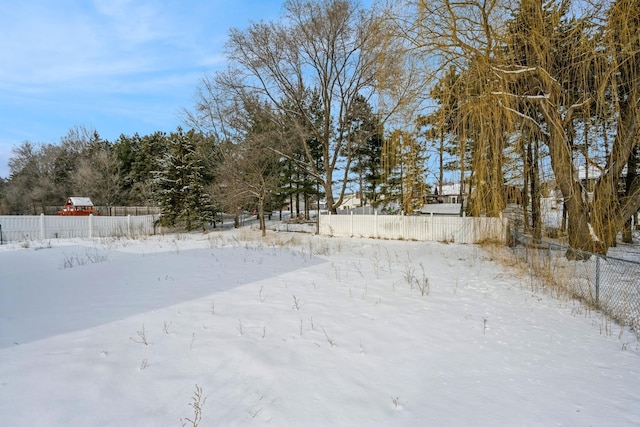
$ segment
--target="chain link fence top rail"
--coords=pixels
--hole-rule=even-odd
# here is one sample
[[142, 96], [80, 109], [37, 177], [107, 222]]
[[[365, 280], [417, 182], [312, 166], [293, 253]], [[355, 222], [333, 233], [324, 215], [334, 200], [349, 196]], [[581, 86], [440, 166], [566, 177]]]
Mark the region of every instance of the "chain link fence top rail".
[[637, 331], [640, 326], [640, 261], [627, 260], [611, 256], [606, 256], [574, 250], [566, 246], [548, 241], [537, 241], [521, 234], [513, 234], [511, 251], [520, 261], [525, 263], [536, 275], [551, 281], [574, 296], [599, 309], [621, 324], [626, 325]]

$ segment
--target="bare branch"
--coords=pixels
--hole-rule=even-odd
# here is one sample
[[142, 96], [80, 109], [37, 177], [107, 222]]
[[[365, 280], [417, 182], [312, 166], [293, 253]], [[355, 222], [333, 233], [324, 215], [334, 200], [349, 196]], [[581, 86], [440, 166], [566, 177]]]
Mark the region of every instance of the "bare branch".
[[543, 128], [542, 124], [537, 121], [532, 117], [514, 109], [506, 106], [501, 102], [503, 101], [499, 101], [499, 104], [508, 111], [512, 112], [513, 113], [527, 121], [534, 124], [541, 134], [546, 136], [548, 137], [551, 135]]
[[549, 94], [535, 95], [520, 95], [507, 92], [496, 91], [494, 91], [490, 94], [493, 95], [507, 96], [521, 99], [536, 100], [545, 99], [549, 99]]

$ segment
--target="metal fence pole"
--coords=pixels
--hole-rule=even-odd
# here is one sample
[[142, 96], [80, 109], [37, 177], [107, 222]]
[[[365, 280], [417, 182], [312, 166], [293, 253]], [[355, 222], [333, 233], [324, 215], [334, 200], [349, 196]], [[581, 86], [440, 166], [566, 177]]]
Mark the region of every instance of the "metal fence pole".
[[4, 244], [3, 243], [2, 227], [1, 223], [0, 225], [0, 245]]
[[[565, 252], [562, 262], [558, 264], [543, 266], [555, 276], [557, 270], [559, 274], [553, 284], [558, 284], [580, 299], [584, 299], [588, 303], [594, 305], [605, 314], [618, 321], [633, 328], [640, 327], [640, 262], [627, 259], [619, 258], [574, 250], [567, 246], [555, 243], [550, 243], [548, 248], [541, 250], [531, 246], [526, 242], [527, 236], [517, 233], [513, 241], [524, 245], [513, 248], [514, 253], [520, 261], [531, 266], [534, 264], [536, 254], [542, 255], [547, 251], [556, 258], [560, 255], [551, 253], [562, 250], [569, 251], [573, 250], [574, 257], [566, 257], [569, 253]], [[577, 282], [567, 275], [573, 275], [581, 283]], [[533, 270], [532, 274], [536, 275], [537, 271]]]
[[600, 282], [600, 256], [596, 256], [596, 276], [595, 281], [596, 281], [595, 285], [596, 297], [596, 305], [599, 305]]

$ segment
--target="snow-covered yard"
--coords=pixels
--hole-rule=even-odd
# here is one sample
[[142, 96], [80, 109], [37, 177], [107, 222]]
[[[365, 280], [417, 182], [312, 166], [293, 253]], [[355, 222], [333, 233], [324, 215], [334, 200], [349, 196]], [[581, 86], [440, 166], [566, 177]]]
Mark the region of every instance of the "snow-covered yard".
[[539, 289], [531, 278], [496, 262], [499, 251], [488, 252], [478, 246], [379, 240], [327, 238], [297, 233], [271, 233], [265, 240], [249, 230], [230, 230], [201, 234], [157, 236], [141, 240], [114, 239], [53, 241], [0, 247], [0, 426], [192, 426], [200, 415], [199, 426], [271, 425], [278, 426], [609, 426], [640, 425], [640, 344], [636, 335], [572, 300], [556, 300]]

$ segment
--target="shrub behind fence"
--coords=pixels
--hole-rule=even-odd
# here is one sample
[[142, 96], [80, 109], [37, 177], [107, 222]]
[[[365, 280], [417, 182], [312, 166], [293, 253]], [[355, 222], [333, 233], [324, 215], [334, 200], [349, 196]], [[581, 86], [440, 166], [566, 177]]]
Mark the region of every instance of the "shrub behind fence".
[[[93, 207], [101, 216], [125, 216], [130, 215], [134, 216], [145, 215], [160, 215], [161, 211], [160, 207], [150, 206], [101, 206], [97, 205]], [[45, 206], [33, 209], [38, 209], [34, 213], [37, 215], [41, 214], [50, 215], [57, 215], [57, 212], [64, 209], [64, 206]]]
[[576, 297], [599, 309], [623, 325], [627, 325], [637, 330], [640, 325], [640, 262], [588, 253], [581, 253], [582, 260], [571, 260], [566, 257], [567, 251], [571, 248], [550, 242], [529, 242], [529, 244], [516, 246], [511, 249], [520, 261], [524, 262], [537, 274], [551, 279], [557, 285], [561, 287]]
[[21, 241], [46, 240], [58, 238], [86, 238], [118, 236], [148, 235], [154, 233], [154, 224], [157, 217], [153, 215], [141, 216], [112, 217], [94, 216], [55, 216], [40, 215], [36, 216], [0, 216], [0, 226], [2, 230], [2, 242]]

